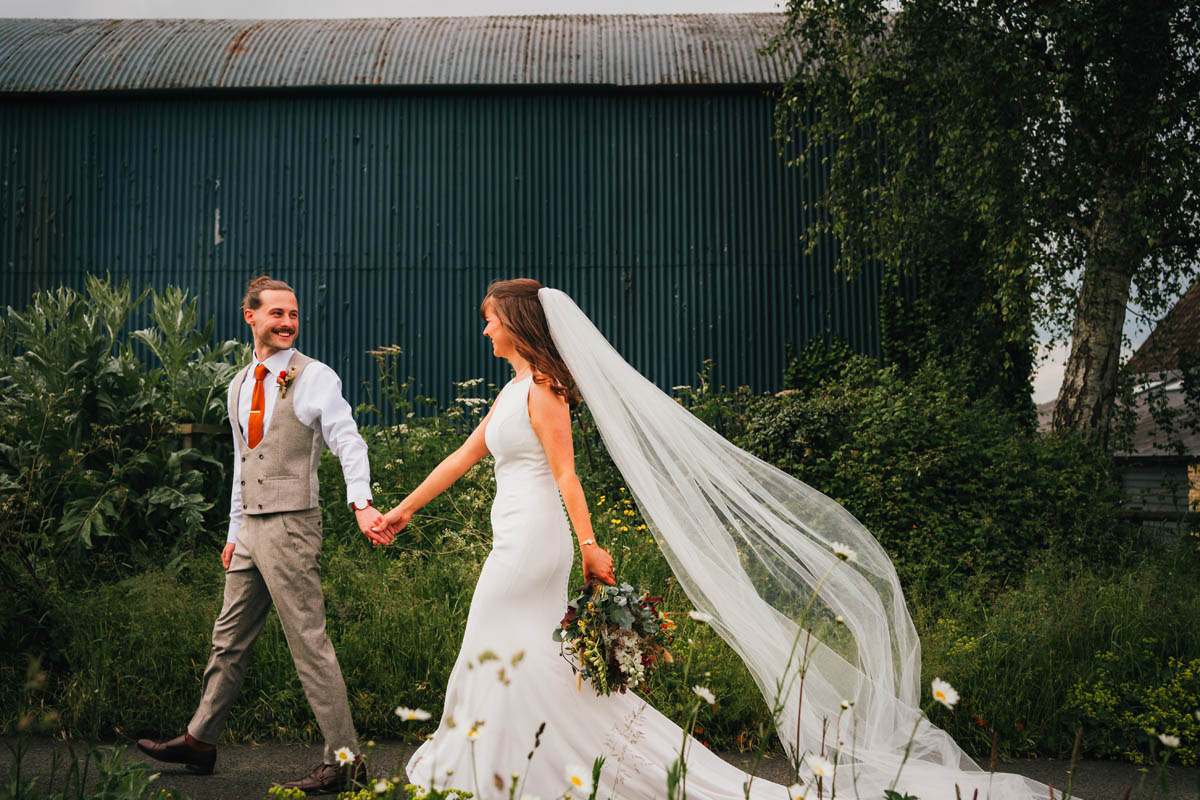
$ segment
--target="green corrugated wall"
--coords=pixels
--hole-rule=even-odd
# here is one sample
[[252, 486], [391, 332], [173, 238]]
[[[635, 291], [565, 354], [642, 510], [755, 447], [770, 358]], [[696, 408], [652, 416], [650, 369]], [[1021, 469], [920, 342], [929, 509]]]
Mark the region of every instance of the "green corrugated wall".
[[203, 314], [215, 314], [220, 336], [246, 336], [237, 308], [247, 277], [263, 270], [296, 286], [303, 316], [300, 347], [340, 371], [352, 404], [365, 399], [360, 384], [374, 373], [366, 349], [393, 342], [402, 346], [418, 392], [448, 398], [452, 381], [481, 376], [500, 382], [507, 372], [485, 346], [476, 307], [489, 279], [529, 275], [571, 294], [629, 361], [663, 387], [690, 382], [704, 359], [714, 359], [716, 383], [777, 389], [787, 345], [835, 333], [866, 353], [879, 353], [878, 275], [869, 269], [853, 282], [834, 272], [828, 246], [806, 256], [800, 233], [820, 187], [800, 170], [785, 168], [771, 139], [773, 102], [765, 90], [627, 91], [490, 91], [476, 87], [468, 91], [108, 94], [0, 98], [0, 305], [23, 306], [37, 286], [80, 285], [87, 271], [155, 285], [178, 284], [200, 295]]

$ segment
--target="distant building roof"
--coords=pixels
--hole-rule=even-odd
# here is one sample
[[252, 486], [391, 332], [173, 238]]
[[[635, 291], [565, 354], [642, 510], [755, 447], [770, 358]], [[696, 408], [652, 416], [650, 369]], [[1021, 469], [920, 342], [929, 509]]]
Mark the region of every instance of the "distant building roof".
[[[1189, 458], [1194, 461], [1200, 460], [1200, 434], [1190, 429], [1186, 396], [1181, 378], [1171, 375], [1160, 381], [1153, 381], [1138, 387], [1134, 397], [1135, 423], [1127, 446], [1115, 452], [1115, 456], [1125, 458]], [[1047, 434], [1052, 430], [1052, 420], [1057, 398], [1037, 405], [1038, 429]], [[1164, 411], [1176, 419], [1176, 431], [1164, 430], [1155, 418], [1151, 405]]]
[[781, 13], [748, 14], [508, 16], [303, 20], [84, 20], [0, 19], [0, 92], [52, 92], [116, 90], [368, 86], [467, 86], [589, 85], [614, 86], [764, 85], [781, 83], [786, 74], [780, 60], [758, 52], [783, 23]]
[[1155, 328], [1130, 359], [1125, 368], [1134, 375], [1164, 371], [1175, 371], [1181, 369], [1181, 355], [1189, 354], [1193, 364], [1200, 364], [1200, 280], [1197, 280], [1179, 300], [1167, 315]]

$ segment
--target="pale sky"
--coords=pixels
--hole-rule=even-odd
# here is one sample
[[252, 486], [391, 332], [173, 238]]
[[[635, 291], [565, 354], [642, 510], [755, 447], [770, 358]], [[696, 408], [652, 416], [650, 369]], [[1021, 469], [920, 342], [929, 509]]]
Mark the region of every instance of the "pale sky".
[[220, 0], [0, 0], [0, 17], [122, 18], [319, 18], [573, 14], [627, 14], [736, 13], [781, 11], [784, 6], [773, 0], [440, 0], [435, 3], [412, 0]]

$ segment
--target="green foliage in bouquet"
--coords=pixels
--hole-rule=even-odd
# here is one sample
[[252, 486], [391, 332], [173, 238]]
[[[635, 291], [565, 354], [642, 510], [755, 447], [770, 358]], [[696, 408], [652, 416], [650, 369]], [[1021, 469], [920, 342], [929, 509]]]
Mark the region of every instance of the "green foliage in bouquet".
[[673, 622], [656, 608], [662, 598], [636, 591], [628, 582], [614, 586], [593, 582], [582, 587], [568, 605], [564, 618], [553, 634], [554, 640], [563, 643], [565, 651], [576, 656], [580, 662], [576, 666], [579, 676], [590, 681], [598, 694], [608, 695], [613, 691], [621, 692], [644, 685], [648, 674], [662, 661], [672, 661], [668, 648], [672, 641]]

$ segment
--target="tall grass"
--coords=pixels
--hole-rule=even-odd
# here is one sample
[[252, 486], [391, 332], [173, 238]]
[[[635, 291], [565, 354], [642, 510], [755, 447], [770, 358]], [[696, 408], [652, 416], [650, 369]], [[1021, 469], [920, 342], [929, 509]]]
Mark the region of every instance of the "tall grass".
[[[1200, 631], [1186, 621], [1200, 619], [1200, 560], [1188, 544], [1142, 552], [1110, 568], [1031, 556], [1024, 581], [1005, 589], [969, 582], [953, 591], [910, 588], [908, 599], [923, 643], [924, 675], [948, 677], [962, 693], [961, 711], [949, 724], [958, 741], [979, 756], [987, 753], [994, 730], [1006, 755], [1067, 755], [1077, 726], [1084, 726], [1084, 756], [1140, 758], [1149, 755], [1149, 744], [1137, 721], [1186, 737], [1178, 757], [1186, 764], [1195, 759], [1187, 702], [1200, 706], [1194, 687], [1170, 708], [1150, 708], [1154, 688], [1171, 683], [1171, 657], [1186, 662], [1200, 654]], [[364, 737], [413, 737], [434, 727], [401, 723], [392, 711], [398, 703], [437, 710], [456, 654], [475, 581], [487, 551], [486, 501], [476, 508], [471, 493], [489, 494], [489, 471], [480, 468], [455, 497], [443, 498], [391, 549], [373, 549], [357, 531], [340, 503], [327, 504], [326, 548], [321, 561], [331, 635], [347, 681], [354, 717]], [[181, 731], [197, 700], [213, 619], [220, 603], [222, 574], [214, 550], [79, 594], [47, 690], [66, 730], [89, 736], [133, 736]], [[277, 620], [272, 616], [256, 648], [248, 678], [225, 734], [228, 741], [313, 740], [318, 735]], [[698, 738], [720, 749], [754, 748], [769, 712], [739, 658], [706, 626], [679, 614], [675, 652], [691, 661], [718, 698], [718, 708], [695, 732]], [[589, 488], [597, 536], [612, 552], [621, 579], [663, 591], [665, 609], [682, 612], [690, 607], [620, 485], [612, 489]], [[683, 724], [695, 700], [679, 670], [661, 669], [644, 692], [656, 707]], [[1094, 699], [1098, 678], [1115, 692], [1123, 682], [1145, 690], [1140, 713], [1136, 691], [1121, 700], [1134, 712], [1130, 719], [1107, 718]]]

